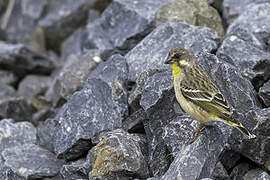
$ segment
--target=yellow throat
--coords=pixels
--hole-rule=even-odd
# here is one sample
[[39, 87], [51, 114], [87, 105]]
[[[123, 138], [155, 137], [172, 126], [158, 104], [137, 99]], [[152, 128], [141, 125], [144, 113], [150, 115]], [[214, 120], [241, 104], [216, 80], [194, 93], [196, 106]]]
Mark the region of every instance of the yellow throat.
[[176, 63], [171, 64], [170, 66], [173, 70], [173, 75], [175, 79], [182, 71], [182, 70], [178, 65], [177, 67]]

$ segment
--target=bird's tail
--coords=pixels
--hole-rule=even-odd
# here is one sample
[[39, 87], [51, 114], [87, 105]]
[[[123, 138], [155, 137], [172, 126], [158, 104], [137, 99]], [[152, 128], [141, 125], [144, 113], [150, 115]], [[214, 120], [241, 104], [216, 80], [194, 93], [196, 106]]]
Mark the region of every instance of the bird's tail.
[[237, 123], [237, 124], [233, 122], [228, 122], [228, 124], [232, 125], [234, 127], [242, 133], [247, 139], [251, 139], [256, 137], [256, 135], [252, 133], [247, 129], [240, 123]]

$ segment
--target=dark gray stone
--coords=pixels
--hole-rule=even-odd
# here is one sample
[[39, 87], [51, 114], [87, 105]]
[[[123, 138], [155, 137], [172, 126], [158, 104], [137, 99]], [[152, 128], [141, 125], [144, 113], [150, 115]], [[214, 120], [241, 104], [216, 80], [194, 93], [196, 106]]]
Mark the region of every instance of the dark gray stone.
[[252, 82], [257, 91], [263, 83], [270, 78], [270, 57], [269, 48], [270, 26], [268, 22], [270, 21], [270, 3], [263, 3], [255, 5], [251, 3], [247, 8], [229, 27], [227, 31], [227, 35], [223, 41], [222, 44], [217, 53], [217, 56], [223, 60], [235, 66], [241, 70], [242, 75], [252, 81]]
[[45, 177], [55, 176], [59, 172], [63, 162], [60, 161], [56, 159], [55, 155], [47, 150], [41, 148], [36, 145], [32, 144], [25, 144], [21, 146], [16, 146], [12, 148], [8, 148], [6, 149], [2, 152], [2, 156], [5, 162], [4, 161], [4, 166], [9, 167], [13, 171], [20, 176], [24, 177], [27, 179], [39, 179]]
[[95, 4], [96, 0], [79, 0], [75, 1], [71, 0], [63, 0], [59, 1], [55, 1], [57, 2], [50, 1], [49, 8], [49, 10], [45, 17], [44, 17], [39, 21], [39, 25], [43, 28], [46, 36], [46, 39], [48, 46], [56, 50], [60, 49], [61, 42], [86, 22], [88, 10]]
[[261, 99], [263, 102], [265, 106], [270, 107], [270, 81], [268, 81], [259, 89], [259, 93], [258, 94]]
[[242, 180], [244, 175], [251, 169], [251, 166], [249, 164], [245, 163], [242, 163], [233, 168], [232, 172], [230, 174], [230, 179], [233, 180]]
[[269, 173], [266, 172], [261, 169], [253, 169], [249, 171], [248, 171], [243, 178], [243, 180], [270, 180], [270, 176]]
[[15, 85], [15, 84], [17, 81], [18, 80], [15, 74], [9, 71], [1, 70], [0, 71], [0, 86], [3, 85]]
[[224, 21], [225, 19], [226, 24], [230, 24], [240, 15], [246, 10], [248, 9], [247, 5], [254, 3], [252, 6], [255, 6], [253, 5], [258, 4], [264, 2], [269, 2], [269, 0], [236, 0], [238, 1], [230, 0], [223, 0], [223, 4], [222, 7], [223, 11], [222, 12]]
[[120, 174], [116, 175], [118, 178], [121, 173], [121, 177], [127, 178], [134, 177], [138, 177], [144, 179], [150, 176], [149, 175], [146, 158], [147, 154], [147, 143], [146, 139], [144, 135], [134, 134], [130, 134], [120, 129], [119, 129], [105, 133], [100, 136], [100, 141], [97, 146], [94, 147], [93, 152], [93, 162], [94, 162], [92, 171], [89, 174], [89, 179], [97, 179], [93, 176], [110, 176], [110, 172], [111, 173], [115, 172]]
[[96, 10], [92, 9], [90, 9], [88, 13], [88, 17], [87, 24], [92, 23], [97, 19], [100, 17], [100, 12]]
[[99, 49], [103, 51], [107, 50], [111, 50], [117, 48], [120, 50], [125, 52], [131, 49], [147, 34], [152, 30], [154, 26], [153, 22], [155, 14], [159, 7], [170, 0], [152, 0], [138, 1], [134, 2], [129, 0], [113, 0], [113, 1], [102, 14], [101, 17], [94, 22], [87, 25], [87, 29], [83, 37], [82, 45], [83, 49], [91, 49], [95, 48]]
[[11, 98], [9, 97], [14, 97], [16, 95], [16, 91], [12, 86], [6, 85], [0, 85], [0, 100], [2, 99]]
[[52, 78], [48, 76], [43, 76], [31, 75], [27, 75], [20, 83], [18, 89], [18, 95], [22, 96], [28, 100], [29, 100], [38, 96], [39, 95], [44, 95], [52, 81]]
[[0, 100], [0, 118], [11, 118], [15, 120], [16, 121], [27, 121], [31, 120], [33, 112], [33, 109], [27, 102], [23, 97], [11, 97], [9, 98], [8, 98]]
[[45, 108], [44, 108], [33, 114], [32, 119], [31, 123], [32, 122], [35, 126], [37, 126], [39, 122], [44, 121], [49, 118], [53, 118], [55, 115], [55, 111], [51, 108], [47, 107]]
[[57, 156], [67, 159], [73, 159], [78, 157], [91, 147], [90, 144], [91, 138], [95, 135], [105, 130], [116, 128], [122, 126], [122, 121], [128, 113], [127, 98], [127, 91], [124, 85], [127, 78], [127, 65], [125, 60], [126, 59], [119, 55], [114, 55], [107, 61], [101, 64], [91, 73], [82, 90], [76, 92], [60, 110], [56, 118], [59, 123], [55, 129], [54, 148]]
[[30, 143], [35, 143], [37, 142], [36, 135], [36, 130], [32, 124], [28, 122], [20, 122], [16, 123], [11, 119], [5, 119], [0, 121], [0, 130], [1, 134], [0, 143], [0, 153], [7, 148], [11, 148], [12, 147]]
[[240, 154], [234, 151], [230, 150], [227, 151], [224, 152], [224, 154], [223, 152], [220, 158], [220, 160], [222, 164], [227, 171], [231, 170], [232, 168], [236, 166], [237, 161], [240, 159]]
[[38, 127], [37, 125], [37, 130], [38, 144], [42, 147], [47, 149], [52, 152], [53, 152], [53, 136], [56, 124], [57, 124], [57, 121], [53, 119], [47, 119], [47, 120], [43, 122], [39, 122]]
[[40, 18], [45, 8], [48, 4], [48, 0], [25, 0], [21, 1], [21, 4], [22, 14], [30, 17], [34, 19], [35, 19], [35, 20]]
[[213, 176], [214, 179], [221, 180], [229, 180], [229, 176], [226, 170], [220, 161], [216, 164], [212, 177]]
[[67, 100], [74, 92], [80, 90], [83, 86], [86, 80], [89, 75], [102, 61], [101, 57], [100, 56], [100, 52], [97, 50], [89, 50], [83, 55], [70, 55], [67, 60], [64, 67], [62, 69], [57, 76], [49, 89], [46, 94], [47, 99], [52, 102], [54, 106], [56, 106], [60, 100], [62, 98]]
[[10, 70], [19, 75], [27, 73], [43, 74], [47, 74], [51, 72], [54, 68], [54, 62], [46, 57], [31, 50], [21, 44], [9, 44], [2, 42], [0, 42], [0, 67], [3, 68]]
[[144, 131], [143, 122], [146, 121], [147, 117], [145, 112], [142, 108], [133, 113], [127, 118], [123, 120], [123, 123], [122, 128], [126, 131], [133, 133], [144, 133]]
[[169, 68], [164, 63], [170, 49], [177, 47], [183, 47], [189, 49], [197, 55], [200, 52], [210, 52], [215, 50], [218, 46], [218, 36], [214, 31], [204, 27], [198, 27], [190, 25], [183, 23], [166, 23], [160, 26], [159, 26], [150, 34], [145, 38], [134, 48], [125, 56], [127, 58], [127, 62], [129, 66], [129, 80], [135, 81], [139, 76], [143, 72], [150, 69], [165, 69]]

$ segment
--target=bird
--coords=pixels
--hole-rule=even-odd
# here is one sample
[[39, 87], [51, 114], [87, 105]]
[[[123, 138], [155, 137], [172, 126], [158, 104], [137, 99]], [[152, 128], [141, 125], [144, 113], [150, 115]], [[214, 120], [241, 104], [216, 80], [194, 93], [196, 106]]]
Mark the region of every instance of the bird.
[[165, 64], [169, 64], [172, 70], [174, 85], [174, 89], [176, 98], [178, 102], [184, 111], [189, 114], [192, 118], [200, 122], [200, 124], [194, 134], [189, 144], [191, 144], [197, 139], [200, 134], [201, 129], [212, 124], [214, 122], [222, 122], [237, 129], [241, 133], [248, 139], [254, 138], [257, 136], [252, 133], [239, 122], [236, 117], [230, 106], [218, 87], [207, 73], [205, 73], [201, 67], [197, 64], [195, 55], [184, 48], [179, 47], [169, 50]]

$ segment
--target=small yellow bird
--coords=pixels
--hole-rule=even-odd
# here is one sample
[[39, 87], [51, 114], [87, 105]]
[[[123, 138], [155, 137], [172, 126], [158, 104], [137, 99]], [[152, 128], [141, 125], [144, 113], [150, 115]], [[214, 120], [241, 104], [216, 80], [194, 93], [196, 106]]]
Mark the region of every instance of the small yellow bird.
[[174, 88], [177, 100], [181, 106], [183, 110], [187, 112], [193, 118], [200, 122], [200, 125], [196, 131], [193, 138], [189, 143], [193, 143], [197, 138], [201, 129], [206, 125], [210, 124], [214, 121], [219, 121], [227, 124], [234, 127], [242, 133], [242, 134], [249, 139], [257, 137], [248, 131], [242, 124], [238, 122], [236, 118], [234, 117], [233, 112], [227, 102], [223, 95], [213, 81], [202, 69], [196, 62], [195, 56], [187, 50], [182, 48], [176, 48], [169, 51], [168, 58], [165, 63], [170, 65], [173, 71], [174, 83]]

